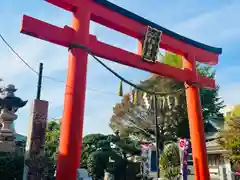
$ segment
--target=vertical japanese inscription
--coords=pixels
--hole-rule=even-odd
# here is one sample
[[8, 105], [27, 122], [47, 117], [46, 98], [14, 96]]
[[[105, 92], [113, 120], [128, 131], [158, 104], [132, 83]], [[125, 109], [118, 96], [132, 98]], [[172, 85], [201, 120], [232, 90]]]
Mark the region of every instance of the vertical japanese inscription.
[[154, 63], [156, 62], [158, 53], [159, 51], [159, 46], [161, 39], [162, 32], [156, 29], [149, 26], [146, 32], [143, 45], [142, 58], [143, 60]]
[[45, 132], [47, 123], [48, 107], [48, 102], [46, 101], [39, 100], [35, 100], [33, 106], [30, 122], [29, 131], [26, 149], [25, 160], [25, 170], [24, 174], [25, 180], [30, 180], [32, 179], [37, 180], [44, 179], [45, 174], [44, 155], [44, 144]]

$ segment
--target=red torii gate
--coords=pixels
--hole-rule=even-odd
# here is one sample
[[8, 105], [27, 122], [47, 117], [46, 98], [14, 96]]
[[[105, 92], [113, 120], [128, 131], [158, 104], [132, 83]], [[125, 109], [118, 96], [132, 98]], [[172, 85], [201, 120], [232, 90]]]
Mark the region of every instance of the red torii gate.
[[[196, 61], [213, 65], [217, 64], [219, 55], [222, 51], [221, 49], [208, 46], [179, 35], [132, 13], [105, 0], [45, 0], [57, 6], [73, 13], [72, 28], [67, 26], [61, 28], [44, 22], [25, 15], [23, 17], [21, 29], [22, 33], [30, 35], [68, 48], [70, 43], [80, 44], [86, 47], [97, 56], [129, 66], [137, 68], [163, 76], [172, 78], [185, 83], [198, 83], [202, 87], [215, 89], [215, 80], [202, 76], [196, 72]], [[83, 123], [86, 85], [87, 65], [87, 59], [88, 53], [82, 49], [71, 49], [69, 56], [68, 72], [67, 77], [67, 84], [65, 93], [64, 110], [62, 122], [58, 162], [57, 167], [57, 180], [76, 180], [76, 169], [79, 168], [81, 156]], [[189, 87], [186, 91], [192, 148], [194, 165], [195, 178], [198, 180], [209, 180], [209, 174], [207, 160], [206, 149], [199, 91], [199, 87]], [[179, 54], [183, 56], [184, 67], [182, 69], [169, 66], [158, 62], [154, 64], [149, 63], [142, 60], [140, 55], [142, 50], [142, 42], [148, 25], [162, 31], [160, 47], [166, 50]], [[139, 50], [138, 54], [133, 53], [104, 43], [97, 40], [96, 36], [89, 34], [89, 28], [91, 20], [115, 30], [138, 39]]]

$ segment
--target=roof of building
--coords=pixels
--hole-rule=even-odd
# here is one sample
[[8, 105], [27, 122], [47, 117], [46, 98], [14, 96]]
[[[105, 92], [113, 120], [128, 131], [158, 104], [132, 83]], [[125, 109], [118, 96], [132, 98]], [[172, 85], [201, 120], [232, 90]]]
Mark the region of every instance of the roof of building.
[[27, 140], [27, 136], [26, 136], [16, 133], [15, 136], [16, 139], [14, 140], [19, 141], [26, 141]]

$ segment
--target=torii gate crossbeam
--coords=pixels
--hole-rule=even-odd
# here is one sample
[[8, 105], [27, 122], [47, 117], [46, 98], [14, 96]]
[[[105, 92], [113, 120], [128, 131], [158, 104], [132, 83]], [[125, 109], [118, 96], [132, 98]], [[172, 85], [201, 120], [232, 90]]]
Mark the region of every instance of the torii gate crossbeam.
[[[21, 32], [68, 48], [70, 43], [74, 43], [84, 45], [89, 49], [97, 56], [126, 65], [167, 77], [175, 79], [179, 81], [188, 83], [197, 82], [203, 87], [213, 89], [216, 87], [215, 80], [202, 76], [196, 72], [196, 60], [200, 62], [215, 65], [218, 61], [218, 57], [221, 53], [221, 49], [208, 46], [179, 35], [111, 3], [105, 0], [45, 0], [55, 5], [73, 13], [72, 28], [66, 26], [62, 28], [41, 21], [25, 15], [23, 17]], [[71, 49], [69, 56], [68, 72], [67, 77], [67, 84], [65, 92], [64, 109], [61, 131], [59, 153], [57, 169], [57, 180], [76, 180], [76, 170], [80, 165], [82, 142], [82, 136], [85, 98], [87, 67], [87, 52], [82, 49]], [[184, 56], [184, 65], [183, 69], [175, 68], [158, 62], [153, 64], [142, 61], [141, 56], [99, 41], [95, 36], [89, 34], [89, 28], [91, 20], [133, 37], [137, 39], [139, 43], [139, 52], [141, 52], [142, 42], [147, 26], [151, 26], [163, 32], [162, 33], [160, 47], [167, 50]], [[198, 180], [208, 180], [209, 176], [206, 153], [206, 149], [199, 93], [199, 87], [190, 87], [186, 91], [188, 110], [194, 165], [195, 178]]]

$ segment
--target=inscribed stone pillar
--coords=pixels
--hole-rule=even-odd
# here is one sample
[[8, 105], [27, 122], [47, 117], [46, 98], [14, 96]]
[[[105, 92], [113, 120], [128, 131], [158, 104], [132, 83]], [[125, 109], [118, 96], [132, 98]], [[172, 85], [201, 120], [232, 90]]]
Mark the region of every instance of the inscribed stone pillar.
[[44, 176], [46, 170], [44, 166], [44, 145], [45, 133], [47, 124], [48, 108], [48, 102], [46, 101], [34, 99], [32, 110], [29, 125], [29, 130], [27, 140], [25, 157], [24, 180], [40, 180], [44, 179], [45, 174]]

